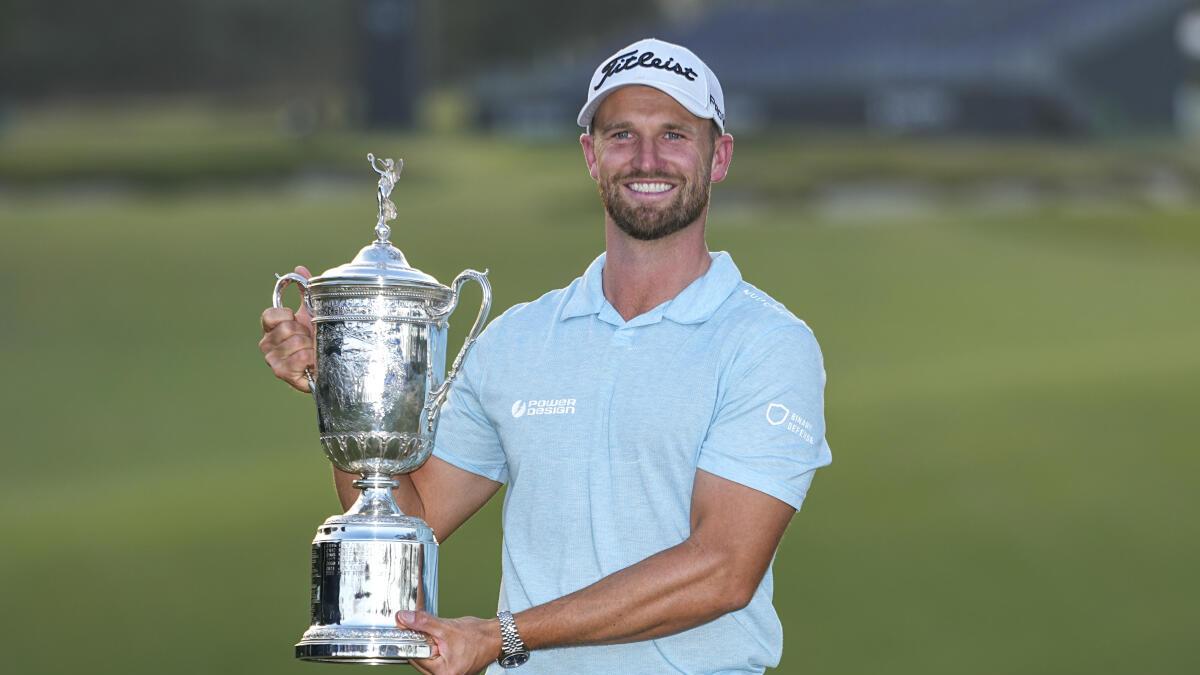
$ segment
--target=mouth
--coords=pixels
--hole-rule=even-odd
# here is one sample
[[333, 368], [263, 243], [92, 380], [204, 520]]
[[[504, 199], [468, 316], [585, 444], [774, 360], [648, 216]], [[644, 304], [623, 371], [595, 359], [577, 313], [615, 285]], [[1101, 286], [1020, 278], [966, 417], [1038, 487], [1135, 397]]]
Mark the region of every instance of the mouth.
[[677, 187], [675, 184], [659, 180], [637, 180], [623, 182], [623, 186], [628, 193], [632, 193], [636, 199], [657, 199], [671, 194]]

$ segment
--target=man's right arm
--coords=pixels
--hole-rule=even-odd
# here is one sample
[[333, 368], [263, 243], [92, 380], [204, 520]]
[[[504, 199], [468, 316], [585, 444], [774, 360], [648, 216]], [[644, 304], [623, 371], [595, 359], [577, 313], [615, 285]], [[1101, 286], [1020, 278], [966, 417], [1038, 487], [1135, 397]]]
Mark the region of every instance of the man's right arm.
[[[460, 526], [483, 506], [502, 487], [500, 483], [454, 466], [432, 455], [419, 469], [410, 473], [394, 476], [400, 485], [392, 491], [399, 508], [406, 514], [421, 518], [432, 528], [439, 542], [444, 542]], [[360, 491], [351, 485], [358, 475], [344, 472], [334, 467], [334, 480], [339, 499], [344, 509], [348, 509], [358, 497]]]
[[[394, 476], [400, 485], [393, 491], [397, 504], [404, 513], [422, 518], [433, 530], [439, 541], [443, 541], [496, 493], [502, 484], [458, 468], [435, 457], [431, 457], [422, 467], [412, 473]], [[298, 314], [287, 308], [272, 308], [264, 311], [261, 318], [263, 336], [259, 344], [265, 359], [277, 377], [299, 391], [308, 393], [308, 384], [304, 372], [307, 367], [315, 370], [315, 335], [311, 318], [303, 307]], [[334, 468], [334, 482], [342, 507], [348, 509], [358, 497], [359, 490], [351, 484], [357, 477]], [[306, 277], [312, 276], [305, 267], [297, 267], [296, 272]]]

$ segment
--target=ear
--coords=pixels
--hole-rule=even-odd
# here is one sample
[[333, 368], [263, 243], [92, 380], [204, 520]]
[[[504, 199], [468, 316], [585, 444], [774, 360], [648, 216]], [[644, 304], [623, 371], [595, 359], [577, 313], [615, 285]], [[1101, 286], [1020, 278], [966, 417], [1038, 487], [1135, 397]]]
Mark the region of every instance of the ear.
[[728, 173], [732, 159], [734, 144], [734, 139], [732, 135], [728, 134], [723, 134], [715, 140], [710, 173], [710, 180], [714, 183], [723, 181]]
[[586, 132], [580, 135], [579, 141], [582, 147], [585, 161], [587, 165], [589, 174], [593, 180], [598, 182], [598, 164], [596, 156], [595, 141], [594, 137], [590, 134]]

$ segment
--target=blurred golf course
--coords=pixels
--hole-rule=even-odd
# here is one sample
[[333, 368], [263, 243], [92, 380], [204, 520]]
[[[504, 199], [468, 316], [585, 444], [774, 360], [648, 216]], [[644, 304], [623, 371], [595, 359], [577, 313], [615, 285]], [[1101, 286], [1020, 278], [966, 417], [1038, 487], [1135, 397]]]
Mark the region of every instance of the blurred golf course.
[[[730, 180], [714, 189], [709, 248], [731, 251], [744, 276], [807, 320], [823, 346], [828, 374], [827, 417], [834, 464], [820, 472], [775, 561], [776, 602], [786, 633], [781, 673], [995, 674], [1200, 673], [1200, 535], [1196, 409], [1200, 401], [1200, 208], [1195, 200], [1157, 200], [1127, 186], [1167, 165], [1185, 183], [1200, 176], [1192, 150], [1149, 143], [1109, 146], [858, 140], [765, 134], [738, 141]], [[192, 119], [183, 113], [161, 118], [89, 115], [86, 122], [51, 120], [0, 137], [0, 341], [3, 441], [0, 633], [6, 673], [317, 673], [333, 667], [294, 662], [291, 647], [307, 625], [309, 542], [320, 520], [338, 510], [310, 401], [274, 379], [258, 354], [259, 322], [275, 274], [304, 263], [316, 272], [343, 263], [371, 239], [376, 195], [365, 153], [405, 158], [393, 238], [414, 265], [446, 282], [464, 267], [490, 268], [498, 311], [570, 282], [603, 247], [600, 206], [572, 135], [540, 144], [487, 136], [330, 134], [284, 139], [260, 119]], [[440, 574], [442, 615], [494, 614], [499, 572], [498, 498], [442, 547]], [[1017, 186], [1018, 197], [996, 205], [978, 185]], [[452, 322], [451, 348], [456, 350], [472, 316], [462, 310]]]

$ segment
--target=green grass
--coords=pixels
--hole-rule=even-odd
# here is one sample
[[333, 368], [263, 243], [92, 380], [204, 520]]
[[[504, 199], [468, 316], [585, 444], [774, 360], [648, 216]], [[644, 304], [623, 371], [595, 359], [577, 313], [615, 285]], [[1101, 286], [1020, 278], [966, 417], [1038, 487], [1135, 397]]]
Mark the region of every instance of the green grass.
[[[781, 673], [1193, 673], [1200, 667], [1194, 640], [1200, 536], [1196, 518], [1194, 408], [1200, 397], [1200, 212], [1138, 208], [1102, 213], [1050, 208], [1001, 217], [957, 207], [915, 221], [831, 223], [789, 199], [749, 201], [738, 192], [760, 175], [796, 191], [811, 172], [805, 146], [740, 145], [734, 169], [746, 177], [716, 190], [709, 245], [732, 251], [744, 275], [809, 321], [823, 344], [829, 377], [827, 416], [835, 463], [820, 473], [776, 560], [776, 602], [787, 634]], [[308, 542], [316, 525], [336, 508], [309, 401], [273, 380], [257, 352], [258, 320], [275, 273], [302, 262], [317, 271], [346, 261], [371, 235], [375, 196], [364, 164], [360, 182], [124, 193], [10, 192], [0, 204], [0, 283], [7, 292], [0, 319], [5, 472], [0, 473], [0, 512], [7, 529], [0, 573], [6, 584], [0, 622], [9, 673], [316, 672], [291, 658], [291, 646], [306, 625]], [[523, 145], [483, 139], [346, 136], [326, 149], [335, 166], [354, 167], [368, 150], [404, 156], [409, 165], [394, 195], [401, 214], [393, 236], [415, 265], [445, 281], [465, 267], [491, 268], [498, 310], [569, 282], [602, 247], [598, 202], [572, 144]], [[492, 503], [442, 548], [442, 614], [494, 612], [499, 566], [499, 512]], [[464, 311], [452, 323], [453, 348], [471, 320]]]

